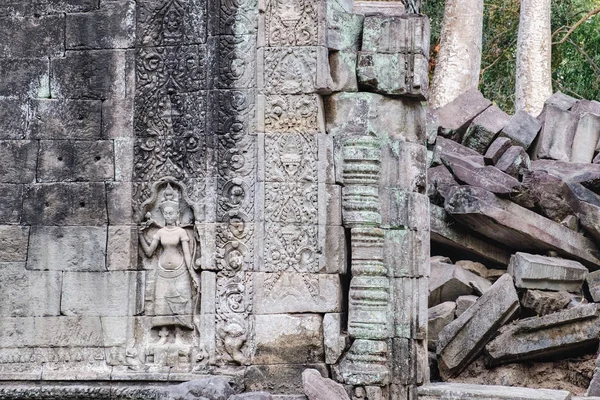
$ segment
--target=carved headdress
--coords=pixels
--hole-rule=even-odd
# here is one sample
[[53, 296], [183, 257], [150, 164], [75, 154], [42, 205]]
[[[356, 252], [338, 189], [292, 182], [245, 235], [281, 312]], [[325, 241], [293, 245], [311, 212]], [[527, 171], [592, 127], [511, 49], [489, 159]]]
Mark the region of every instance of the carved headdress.
[[178, 194], [172, 187], [170, 183], [168, 183], [163, 193], [161, 201], [159, 205], [160, 210], [163, 211], [167, 207], [171, 207], [179, 213], [179, 198]]

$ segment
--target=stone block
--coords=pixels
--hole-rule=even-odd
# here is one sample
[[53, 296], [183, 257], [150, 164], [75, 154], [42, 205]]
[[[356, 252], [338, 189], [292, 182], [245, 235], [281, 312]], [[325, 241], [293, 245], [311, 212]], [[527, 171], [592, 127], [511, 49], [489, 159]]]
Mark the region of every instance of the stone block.
[[132, 200], [133, 190], [133, 183], [125, 181], [123, 182], [106, 182], [106, 189], [108, 220], [115, 225], [129, 225], [133, 223], [133, 204]]
[[41, 0], [34, 3], [20, 3], [10, 4], [15, 12], [22, 14], [38, 13], [39, 14], [59, 14], [91, 11], [98, 8], [98, 2], [95, 0]]
[[464, 229], [441, 207], [432, 204], [430, 207], [430, 217], [431, 231], [430, 235], [432, 243], [435, 243], [447, 246], [464, 254], [469, 254], [489, 261], [492, 263], [506, 266], [509, 262], [511, 252], [500, 244], [485, 240], [478, 235], [474, 235], [471, 231]]
[[27, 258], [29, 235], [30, 228], [28, 226], [10, 225], [0, 225], [0, 262], [24, 262]]
[[25, 58], [21, 59], [13, 58], [7, 59], [0, 59], [0, 97], [37, 98], [41, 98], [50, 97], [49, 74], [49, 62], [47, 58]]
[[403, 140], [408, 142], [422, 144], [425, 140], [425, 109], [417, 100], [405, 98], [401, 99], [387, 97], [374, 93], [361, 92], [357, 93], [338, 93], [325, 98], [326, 131], [334, 137], [352, 132], [356, 135], [363, 135], [374, 134], [381, 137]]
[[492, 105], [476, 117], [471, 123], [467, 129], [462, 139], [462, 144], [467, 147], [475, 150], [481, 154], [485, 154], [486, 150], [494, 140], [498, 134], [509, 122], [510, 116], [500, 109], [499, 107]]
[[28, 105], [26, 101], [22, 100], [8, 99], [0, 99], [0, 121], [2, 121], [0, 125], [0, 140], [18, 140], [26, 138], [27, 132]]
[[339, 275], [335, 274], [303, 274], [291, 272], [271, 273], [258, 272], [254, 274], [255, 289], [253, 310], [257, 314], [299, 313], [306, 312], [324, 313], [341, 311], [341, 302], [342, 290]]
[[0, 293], [0, 317], [7, 317], [54, 316], [60, 315], [61, 288], [62, 282], [62, 273], [58, 271], [29, 271], [25, 269], [25, 263], [0, 263], [0, 283], [3, 289]]
[[594, 157], [594, 152], [600, 150], [598, 144], [600, 137], [600, 115], [597, 115], [589, 113], [582, 113], [578, 122], [573, 141], [570, 162], [579, 163], [591, 163]]
[[24, 193], [22, 222], [32, 225], [103, 225], [107, 223], [106, 200], [105, 187], [104, 183], [53, 183], [51, 184], [36, 184], [26, 186]]
[[508, 149], [512, 146], [512, 142], [509, 138], [505, 137], [497, 137], [491, 144], [488, 148], [486, 152], [484, 157], [484, 161], [486, 165], [495, 165], [496, 163]]
[[589, 271], [580, 263], [576, 261], [552, 257], [517, 252], [511, 258], [508, 268], [508, 273], [514, 277], [516, 287], [523, 289], [534, 289], [575, 292], [579, 292]]
[[68, 271], [63, 274], [63, 281], [61, 301], [61, 315], [104, 316], [133, 316], [143, 311], [143, 299], [139, 294], [144, 293], [144, 273], [131, 271], [85, 272], [74, 272]]
[[357, 75], [359, 87], [368, 91], [389, 95], [398, 95], [411, 96], [423, 100], [427, 98], [428, 88], [428, 58], [422, 54], [402, 53], [396, 53], [390, 54], [361, 51], [358, 54], [357, 67]]
[[65, 58], [51, 60], [51, 80], [50, 84], [53, 96], [57, 98], [84, 99], [96, 99], [103, 100], [115, 98], [121, 99], [132, 96], [134, 88], [134, 75], [135, 67], [133, 50], [98, 50], [94, 51], [81, 51], [67, 52]]
[[484, 294], [480, 297], [476, 303], [468, 309], [459, 317], [444, 328], [439, 336], [437, 348], [438, 362], [441, 377], [446, 380], [457, 375], [473, 361], [481, 352], [486, 344], [499, 328], [515, 316], [519, 309], [519, 300], [510, 275], [505, 274]]
[[135, 339], [135, 335], [134, 331], [136, 322], [138, 322], [139, 318], [126, 316], [101, 316], [101, 324], [102, 322], [104, 346], [108, 347], [127, 346], [133, 345]]
[[483, 278], [487, 278], [488, 273], [488, 269], [482, 263], [476, 262], [469, 260], [459, 260], [454, 264]]
[[326, 365], [322, 363], [316, 364], [286, 364], [264, 365], [253, 365], [247, 367], [244, 375], [245, 389], [248, 391], [255, 391], [266, 390], [272, 393], [278, 393], [281, 395], [296, 395], [303, 392], [302, 379], [301, 380], [302, 373], [305, 369], [310, 368], [317, 369], [324, 376], [328, 376], [328, 371]]
[[559, 91], [553, 94], [546, 100], [544, 104], [554, 106], [561, 109], [566, 111], [571, 109], [578, 101], [578, 100]]
[[277, 364], [314, 363], [324, 361], [324, 353], [322, 323], [322, 316], [317, 314], [274, 314], [270, 315], [256, 315], [254, 336], [255, 346], [255, 351], [252, 357], [252, 364], [258, 365], [265, 364]]
[[4, 347], [103, 347], [103, 335], [100, 317], [83, 317], [49, 316], [47, 317], [4, 317], [0, 326], [0, 341]]
[[428, 372], [428, 358], [427, 345], [424, 340], [417, 340], [402, 338], [392, 338], [392, 367], [391, 382], [396, 384], [409, 385], [421, 385], [427, 380]]
[[384, 234], [383, 261], [391, 277], [428, 277], [430, 274], [430, 266], [427, 260], [430, 253], [430, 249], [429, 230], [422, 230], [416, 231], [408, 229], [386, 229]]
[[70, 50], [81, 49], [101, 49], [130, 48], [134, 46], [135, 42], [136, 16], [136, 6], [134, 2], [124, 0], [104, 3], [99, 10], [85, 13], [66, 14], [66, 31], [65, 36], [66, 48]]
[[[575, 163], [552, 160], [537, 160], [531, 162], [531, 169], [534, 171], [543, 171], [559, 178], [568, 183], [572, 190], [577, 191], [573, 184], [578, 183], [591, 190], [596, 192], [600, 190], [600, 165], [585, 163]], [[594, 204], [598, 204], [598, 201], [591, 200], [586, 197], [584, 201]]]
[[427, 278], [393, 278], [393, 300], [394, 336], [398, 337], [424, 340], [426, 337], [428, 316], [427, 313], [427, 297], [428, 293], [427, 286]]
[[[325, 133], [323, 104], [320, 96], [311, 94], [306, 95], [258, 95], [256, 107], [257, 109], [257, 132], [274, 133], [297, 132], [300, 128], [304, 133], [312, 132]], [[294, 120], [293, 129], [288, 121]]]
[[498, 198], [491, 193], [482, 189], [473, 187], [452, 187], [445, 203], [445, 210], [458, 221], [463, 224], [486, 237], [508, 246], [517, 251], [536, 251], [543, 252], [552, 250], [581, 262], [595, 270], [600, 265], [595, 244], [589, 239], [563, 226], [509, 201]]
[[[347, 264], [346, 233], [344, 227], [340, 226], [319, 226], [319, 234], [321, 238], [324, 236], [324, 246], [321, 250], [322, 254], [319, 258], [319, 272], [322, 274], [346, 274], [347, 270]], [[323, 243], [323, 238], [320, 242]]]
[[437, 344], [438, 336], [445, 326], [454, 320], [457, 307], [456, 303], [452, 301], [448, 301], [437, 305], [428, 309], [428, 328], [427, 332], [428, 348], [431, 351], [435, 351]]
[[571, 303], [572, 297], [568, 292], [564, 291], [553, 292], [527, 289], [521, 299], [521, 306], [523, 310], [528, 311], [537, 316], [542, 316], [554, 313], [564, 309]]
[[329, 70], [328, 53], [327, 47], [313, 46], [307, 47], [279, 48], [259, 48], [257, 61], [258, 87], [268, 94], [305, 94], [314, 93], [327, 94], [331, 92], [332, 81]]
[[363, 26], [364, 16], [359, 14], [352, 14], [351, 10], [347, 10], [339, 6], [340, 3], [336, 1], [327, 1], [327, 38], [326, 42], [329, 49], [334, 51], [347, 50], [355, 53], [359, 47]]
[[474, 150], [460, 144], [452, 140], [441, 137], [437, 137], [434, 150], [433, 163], [437, 165], [441, 164], [443, 159], [446, 155], [453, 156], [473, 162], [482, 166], [485, 164], [483, 156]]
[[389, 145], [384, 147], [382, 153], [381, 173], [379, 182], [380, 186], [388, 187], [387, 186], [409, 191], [424, 194], [426, 189], [427, 159], [427, 149], [424, 145], [397, 140], [389, 141]]
[[105, 181], [114, 179], [114, 146], [113, 141], [55, 140], [42, 140], [40, 144], [38, 167], [39, 167], [38, 182]]
[[450, 188], [459, 184], [447, 167], [443, 165], [438, 166], [427, 169], [427, 194], [432, 204], [439, 204], [440, 200], [443, 201], [446, 197]]
[[429, 45], [430, 29], [429, 20], [425, 15], [406, 14], [401, 17], [397, 17], [386, 15], [369, 15], [365, 16], [362, 41], [362, 50], [379, 53], [419, 53], [426, 57], [429, 57]]
[[36, 172], [36, 164], [38, 148], [37, 142], [24, 140], [4, 140], [0, 142], [0, 160], [3, 166], [3, 172], [0, 178], [0, 183], [31, 183], [35, 180]]
[[456, 300], [456, 306], [455, 315], [457, 319], [460, 315], [461, 315], [470, 307], [476, 302], [479, 297], [478, 296], [470, 295], [465, 295], [463, 296], [459, 296]]
[[565, 390], [556, 390], [515, 387], [466, 384], [460, 383], [430, 383], [423, 386], [418, 389], [419, 399], [428, 400], [440, 400], [448, 398], [470, 398], [492, 400], [567, 400], [571, 399], [571, 393]]
[[436, 110], [439, 127], [438, 134], [447, 137], [451, 137], [457, 140], [461, 140], [465, 131], [473, 120], [480, 114], [492, 105], [491, 101], [485, 99], [481, 93], [474, 88], [462, 94], [444, 106]]
[[522, 147], [527, 151], [536, 138], [542, 126], [540, 122], [525, 111], [519, 109], [512, 117], [506, 126], [502, 130], [499, 135], [501, 137], [505, 137], [511, 140], [513, 145]]
[[111, 138], [128, 138], [133, 136], [134, 130], [133, 122], [134, 114], [134, 102], [132, 97], [122, 99], [110, 99], [102, 102], [102, 124], [101, 128], [102, 134], [102, 138], [110, 139]]
[[600, 102], [593, 100], [587, 100], [583, 99], [578, 101], [572, 106], [571, 111], [576, 114], [581, 115], [584, 113], [590, 113], [600, 115]]
[[546, 105], [543, 112], [544, 116], [543, 124], [539, 136], [532, 154], [532, 159], [551, 159], [565, 161], [569, 161], [571, 157], [574, 136], [579, 118], [578, 115], [552, 105]]
[[353, 50], [342, 50], [340, 51], [331, 51], [329, 54], [330, 71], [332, 80], [332, 92], [358, 92], [358, 82], [356, 73], [357, 53]]
[[457, 180], [473, 187], [481, 188], [492, 193], [501, 194], [510, 194], [515, 193], [520, 189], [521, 185], [518, 179], [508, 174], [493, 166], [482, 166], [475, 162], [450, 154], [442, 154], [442, 161], [451, 171]]
[[359, 14], [367, 15], [376, 14], [381, 14], [387, 16], [402, 16], [406, 14], [406, 10], [404, 4], [401, 2], [390, 2], [385, 0], [381, 1], [375, 1], [370, 0], [366, 1], [354, 1], [353, 8], [353, 12]]
[[106, 241], [107, 232], [106, 227], [60, 226], [33, 226], [31, 230], [30, 245], [27, 260], [27, 269], [32, 270], [86, 271], [105, 271]]
[[134, 140], [130, 138], [118, 138], [114, 140], [114, 181], [128, 181], [132, 179], [133, 175], [133, 168]]
[[325, 362], [331, 365], [336, 364], [346, 348], [349, 342], [348, 334], [342, 333], [342, 319], [343, 315], [340, 313], [326, 313], [323, 317], [323, 334], [324, 340]]
[[455, 301], [459, 296], [475, 294], [481, 295], [488, 291], [492, 285], [489, 281], [479, 276], [456, 265], [441, 263], [431, 263], [431, 277], [428, 282], [429, 290], [429, 308], [447, 301]]
[[328, 378], [324, 378], [318, 370], [312, 369], [307, 369], [302, 373], [302, 377], [304, 392], [307, 396], [309, 400], [350, 400], [350, 399], [343, 385]]
[[0, 18], [0, 58], [16, 58], [59, 57], [64, 54], [64, 15], [49, 15], [43, 16], [37, 15], [24, 17], [16, 16], [5, 18]]
[[530, 158], [526, 151], [521, 146], [513, 146], [504, 152], [504, 154], [498, 160], [495, 165], [498, 169], [513, 177], [518, 178], [522, 174], [522, 170], [528, 170], [530, 167]]
[[325, 1], [310, 0], [301, 6], [293, 8], [294, 17], [304, 22], [289, 23], [289, 19], [281, 13], [281, 4], [271, 0], [259, 1], [259, 34], [261, 42], [260, 46], [281, 47], [289, 46], [291, 47], [324, 45], [326, 39], [325, 24], [326, 14]]
[[212, 48], [208, 55], [212, 57], [209, 63], [209, 87], [217, 89], [252, 89], [256, 87], [256, 42], [257, 40], [255, 35], [240, 35], [228, 36], [214, 36], [209, 38], [209, 44]]
[[379, 190], [381, 205], [382, 222], [381, 226], [387, 228], [406, 228], [419, 231], [429, 229], [429, 200], [426, 195], [406, 191], [399, 189], [388, 188]]
[[0, 184], [0, 224], [16, 224], [20, 222], [21, 216], [23, 185], [11, 184]]
[[600, 302], [600, 271], [594, 271], [587, 274], [586, 281], [588, 285], [589, 291], [591, 295], [594, 302]]
[[110, 225], [108, 227], [107, 248], [106, 253], [107, 269], [112, 271], [119, 270], [134, 270], [138, 269], [137, 263], [138, 257], [138, 245], [139, 241], [137, 228], [130, 226], [120, 226]]
[[249, 392], [238, 394], [236, 394], [228, 398], [228, 400], [274, 400], [273, 396], [269, 393], [264, 391], [258, 391], [254, 392]]
[[512, 362], [543, 358], [558, 357], [569, 354], [583, 348], [598, 344], [598, 336], [600, 332], [600, 326], [598, 319], [600, 312], [597, 304], [588, 304], [561, 311], [541, 317], [526, 318], [500, 329], [498, 336], [488, 343], [485, 349], [486, 365], [491, 366]]
[[46, 99], [30, 100], [30, 119], [28, 128], [32, 139], [63, 139], [86, 140], [96, 140], [102, 138], [101, 126], [102, 116], [102, 102], [97, 100], [68, 100]]

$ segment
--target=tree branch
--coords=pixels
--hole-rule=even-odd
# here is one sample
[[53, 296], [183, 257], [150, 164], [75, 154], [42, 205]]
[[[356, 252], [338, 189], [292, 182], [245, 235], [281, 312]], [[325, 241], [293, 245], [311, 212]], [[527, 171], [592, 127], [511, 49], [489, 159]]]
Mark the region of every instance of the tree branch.
[[600, 68], [595, 62], [582, 48], [578, 46], [570, 39], [569, 38], [569, 43], [586, 59], [596, 74], [600, 74]]
[[564, 43], [573, 32], [574, 31], [584, 22], [593, 16], [599, 13], [600, 13], [600, 7], [597, 8], [589, 12], [574, 25], [573, 25], [561, 40], [557, 42], [553, 42], [552, 45]]

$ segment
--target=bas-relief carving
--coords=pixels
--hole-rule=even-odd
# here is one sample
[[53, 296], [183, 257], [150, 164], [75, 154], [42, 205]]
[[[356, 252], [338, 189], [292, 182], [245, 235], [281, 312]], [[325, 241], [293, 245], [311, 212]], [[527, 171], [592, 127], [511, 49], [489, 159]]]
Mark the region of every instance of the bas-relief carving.
[[323, 126], [319, 95], [271, 95], [262, 97], [261, 106], [262, 119], [260, 122], [264, 131], [270, 133], [296, 132], [300, 133], [317, 132], [323, 132]]
[[137, 3], [137, 30], [138, 44], [144, 46], [157, 46], [204, 43], [206, 39], [206, 0], [145, 0]]
[[281, 46], [312, 46], [322, 44], [318, 35], [321, 25], [319, 19], [323, 17], [322, 6], [322, 2], [318, 0], [267, 0], [265, 23], [265, 41], [267, 45], [272, 47]]

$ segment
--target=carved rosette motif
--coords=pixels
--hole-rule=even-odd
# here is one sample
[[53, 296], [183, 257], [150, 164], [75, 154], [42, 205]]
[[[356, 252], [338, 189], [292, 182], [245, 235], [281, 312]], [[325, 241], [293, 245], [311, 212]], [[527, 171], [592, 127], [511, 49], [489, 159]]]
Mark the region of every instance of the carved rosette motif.
[[318, 31], [321, 27], [319, 23], [319, 18], [322, 18], [321, 7], [321, 2], [317, 0], [269, 0], [267, 3], [267, 16], [266, 20], [267, 44], [272, 47], [279, 46], [312, 46], [320, 44], [319, 42]]

